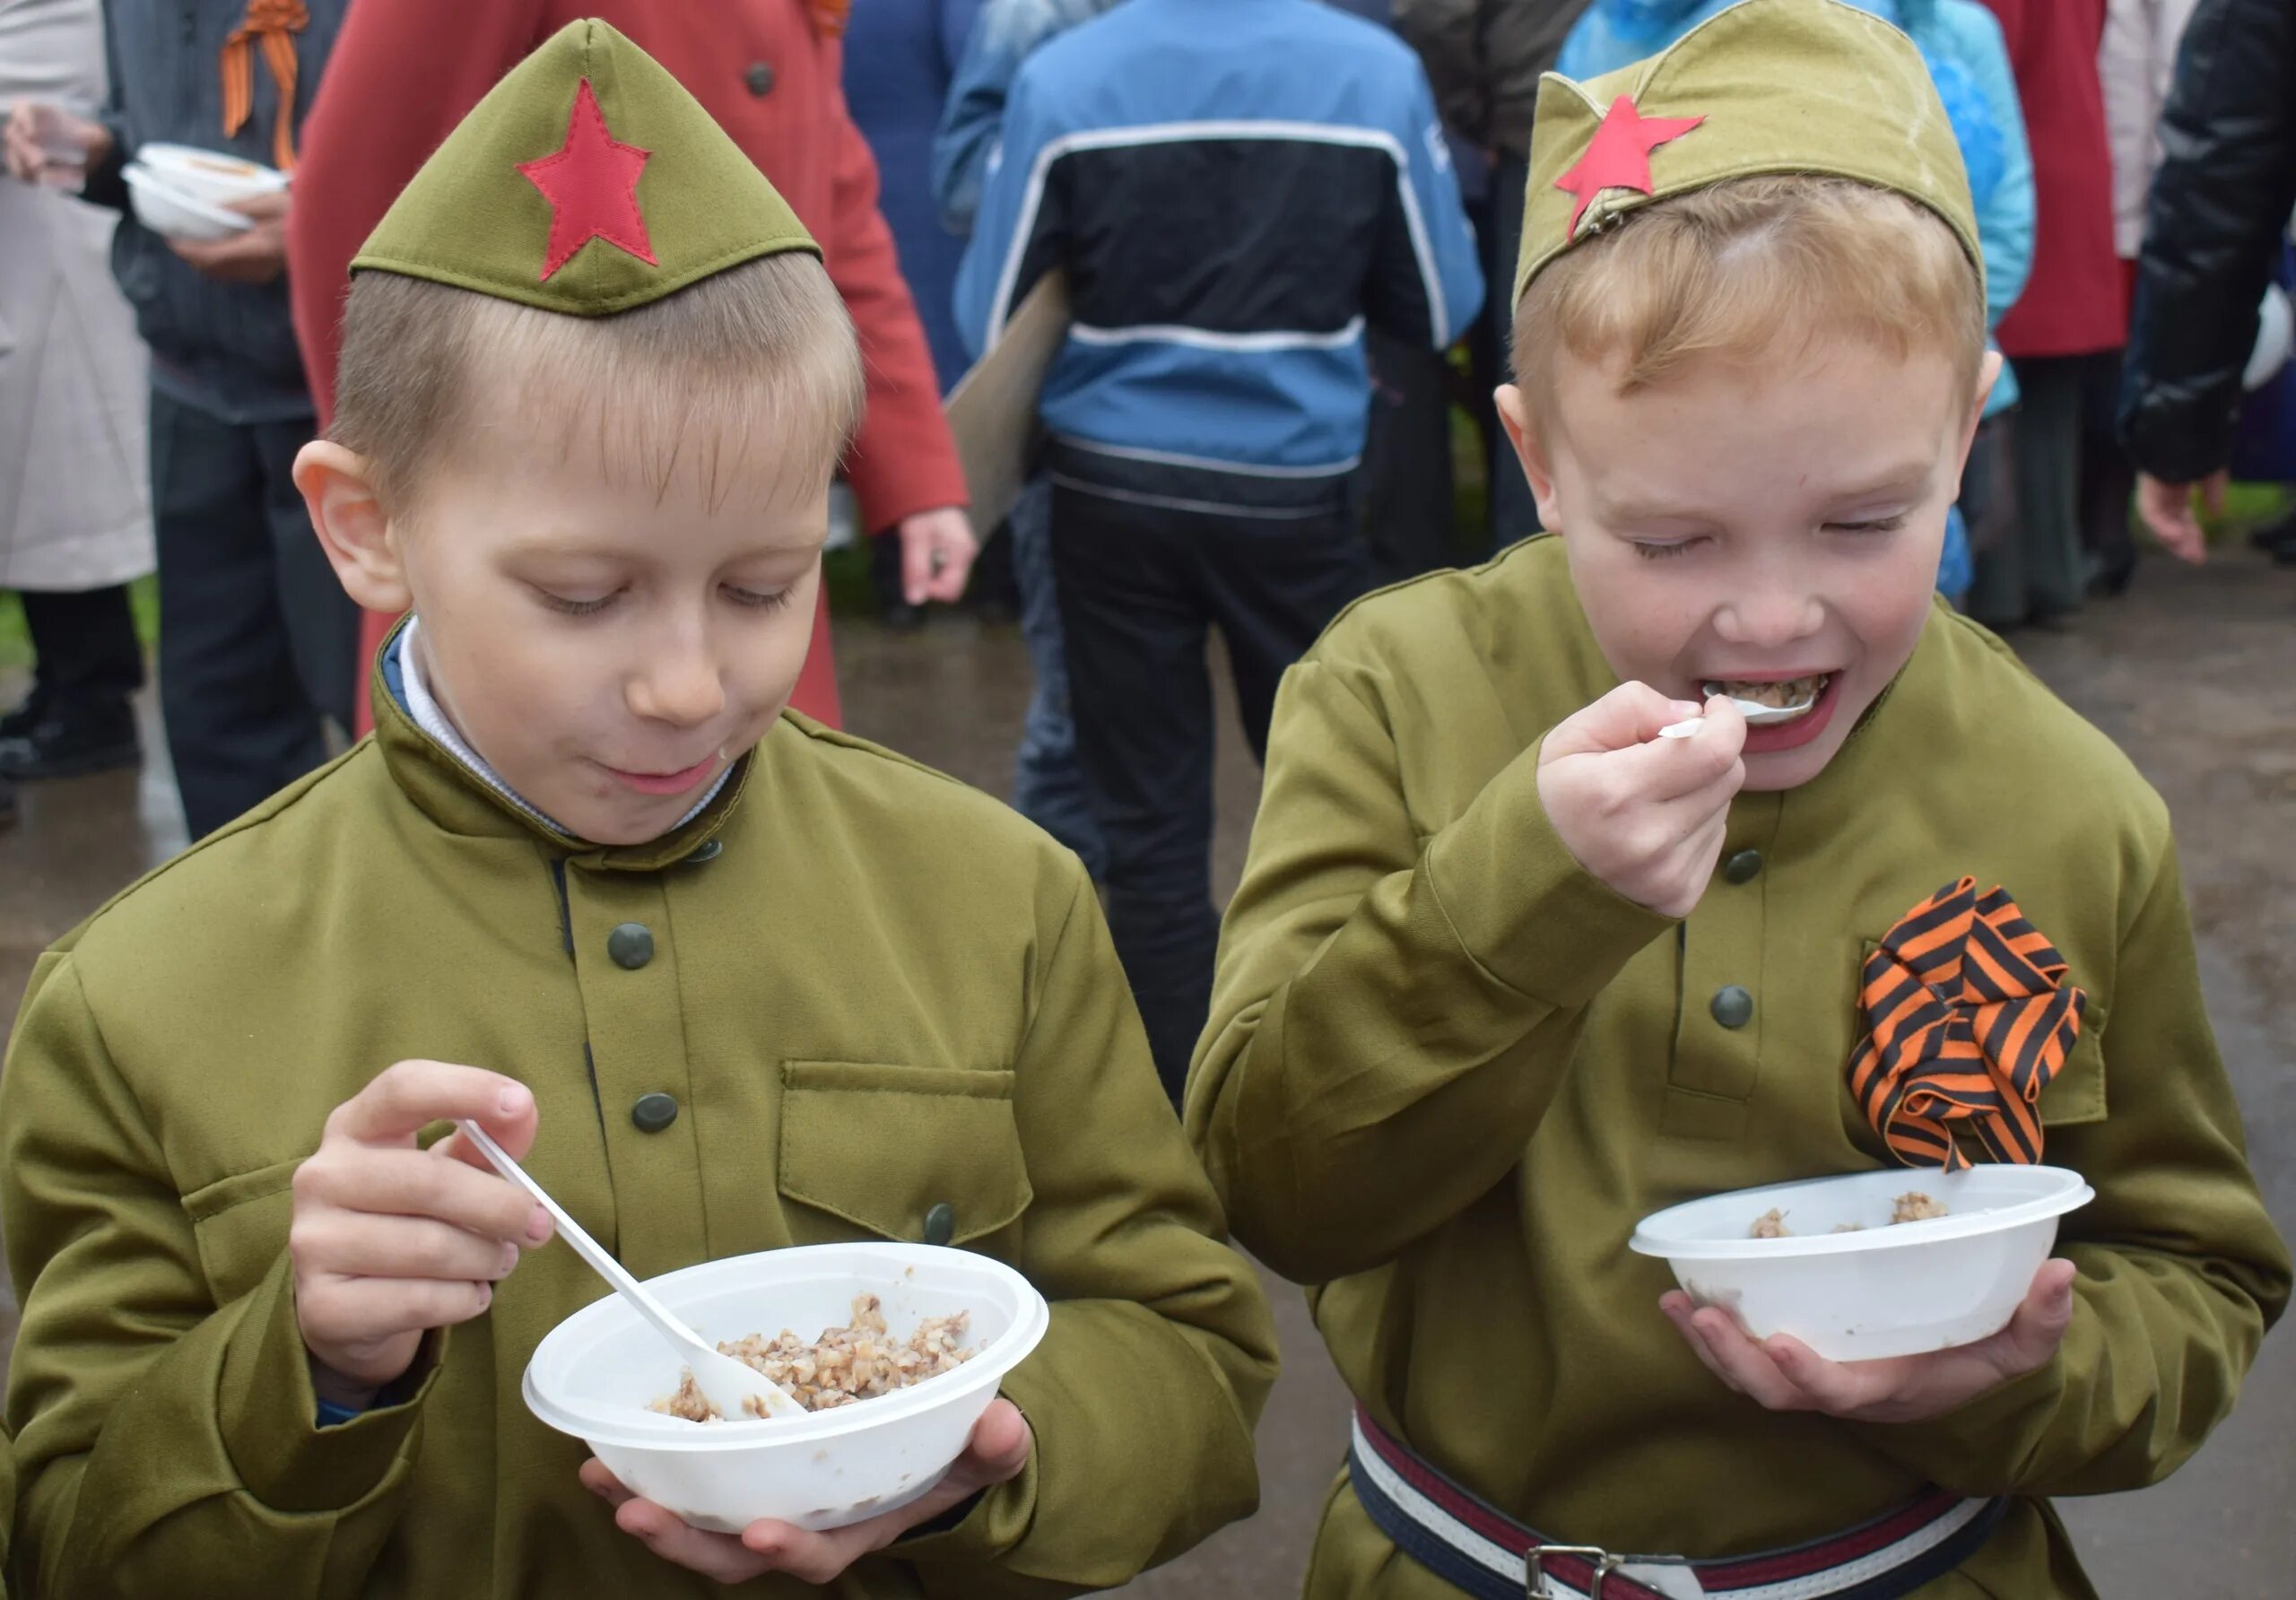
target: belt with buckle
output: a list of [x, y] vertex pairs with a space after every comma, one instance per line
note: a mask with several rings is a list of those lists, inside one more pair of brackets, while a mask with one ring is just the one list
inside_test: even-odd
[[2007, 1512], [2007, 1499], [1961, 1499], [1941, 1490], [1844, 1533], [1791, 1548], [1718, 1561], [1617, 1554], [1592, 1546], [1562, 1544], [1518, 1523], [1442, 1474], [1357, 1408], [1349, 1455], [1354, 1491], [1377, 1526], [1405, 1554], [1474, 1600], [1897, 1600], [1961, 1565], [1989, 1539]]

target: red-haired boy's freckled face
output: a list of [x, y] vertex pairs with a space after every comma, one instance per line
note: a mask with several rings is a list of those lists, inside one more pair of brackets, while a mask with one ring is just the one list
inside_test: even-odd
[[610, 474], [594, 453], [525, 448], [507, 430], [481, 450], [457, 451], [436, 465], [422, 485], [418, 525], [394, 534], [417, 616], [426, 681], [459, 731], [516, 793], [578, 836], [602, 844], [637, 844], [667, 832], [766, 732], [788, 700], [811, 641], [827, 514], [828, 477], [799, 494], [731, 493], [714, 504], [692, 474], [676, 474], [661, 493], [640, 474]]
[[[1796, 368], [1708, 359], [1636, 393], [1620, 393], [1617, 364], [1560, 358], [1543, 430], [1535, 424], [1523, 453], [1544, 523], [1564, 538], [1574, 584], [1605, 658], [1622, 680], [1640, 680], [1677, 699], [1698, 700], [1716, 682], [1740, 694], [1791, 679], [1822, 679], [1813, 710], [1796, 722], [1753, 733], [1746, 747], [1747, 789], [1773, 791], [1803, 784], [1820, 772], [1912, 653], [1931, 608], [1942, 542], [1977, 413], [1948, 358], [1923, 353], [1895, 362], [1857, 345], [1839, 344]], [[1520, 393], [1504, 394], [1523, 416]]]

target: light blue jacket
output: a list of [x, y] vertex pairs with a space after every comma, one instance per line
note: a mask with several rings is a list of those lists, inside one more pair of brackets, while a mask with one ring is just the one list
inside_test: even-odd
[[932, 187], [944, 228], [961, 238], [971, 233], [988, 158], [998, 142], [1013, 80], [1024, 60], [1048, 40], [1107, 12], [1121, 0], [987, 0], [975, 19], [947, 96], [932, 155]]
[[[1984, 100], [1998, 140], [1998, 172], [1987, 188], [1975, 193], [1980, 244], [1985, 260], [1988, 326], [1996, 326], [2023, 293], [2030, 275], [2035, 237], [2037, 202], [2031, 158], [2013, 73], [1999, 22], [1979, 0], [1895, 0], [1904, 26], [1930, 59], [1959, 62]], [[2016, 402], [2019, 391], [2006, 362], [1986, 406], [1985, 415], [1995, 416]]]
[[1040, 414], [1055, 439], [1115, 459], [1311, 485], [1353, 468], [1364, 442], [1369, 390], [1362, 337], [1368, 326], [1440, 351], [1473, 325], [1483, 300], [1483, 279], [1431, 95], [1418, 58], [1394, 34], [1311, 0], [1130, 0], [1034, 51], [1016, 73], [955, 292], [959, 327], [975, 353], [986, 348], [1046, 271], [1067, 269], [1074, 323], [1044, 383]]

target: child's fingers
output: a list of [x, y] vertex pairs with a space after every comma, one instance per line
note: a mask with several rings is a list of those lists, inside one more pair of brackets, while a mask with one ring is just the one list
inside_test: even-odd
[[1735, 1391], [1738, 1387], [1717, 1360], [1696, 1328], [1692, 1320], [1696, 1308], [1686, 1294], [1675, 1291], [1664, 1296], [1659, 1303], [1662, 1311], [1675, 1326], [1694, 1355], [1719, 1381]]
[[1799, 1341], [1784, 1335], [1775, 1336], [1759, 1347], [1801, 1397], [1806, 1406], [1837, 1416], [1854, 1415], [1891, 1397], [1903, 1379], [1903, 1370], [1895, 1363], [1843, 1364], [1822, 1358]]
[[548, 1215], [526, 1194], [498, 1176], [413, 1150], [352, 1149], [333, 1152], [303, 1164], [294, 1178], [298, 1204], [316, 1202], [349, 1211], [434, 1219], [491, 1239], [526, 1246], [548, 1239]]
[[926, 1517], [909, 1517], [906, 1509], [826, 1533], [808, 1532], [784, 1522], [765, 1519], [751, 1525], [741, 1536], [740, 1544], [769, 1570], [782, 1572], [814, 1587], [831, 1584], [856, 1561], [884, 1546]]
[[983, 1485], [1008, 1481], [1023, 1471], [1033, 1449], [1033, 1434], [1023, 1414], [1011, 1402], [1000, 1399], [992, 1402], [976, 1426], [960, 1465], [975, 1473]]
[[1673, 740], [1653, 737], [1634, 747], [1615, 752], [1610, 759], [1618, 767], [1620, 790], [1643, 802], [1658, 803], [1695, 797], [1726, 803], [1743, 782], [1742, 756], [1744, 735], [1744, 719], [1732, 710], [1727, 715], [1737, 721], [1735, 729], [1713, 717], [1692, 737]]
[[1660, 728], [1700, 713], [1701, 708], [1694, 703], [1674, 700], [1643, 683], [1631, 682], [1622, 684], [1557, 726], [1547, 735], [1541, 748], [1541, 765], [1570, 755], [1591, 754], [1626, 750], [1656, 739]]
[[437, 1279], [394, 1279], [328, 1276], [298, 1290], [297, 1314], [307, 1344], [370, 1346], [401, 1335], [459, 1325], [484, 1313], [492, 1303], [492, 1283]]
[[1725, 1380], [1766, 1408], [1780, 1412], [1808, 1409], [1807, 1401], [1761, 1347], [1750, 1339], [1726, 1312], [1712, 1309], [1699, 1311], [1692, 1319], [1692, 1330], [1723, 1371]]
[[2074, 1263], [2059, 1258], [2046, 1262], [2039, 1271], [2026, 1296], [2002, 1336], [2007, 1377], [2016, 1377], [2039, 1369], [2051, 1360], [2066, 1334], [2076, 1306], [2074, 1285], [2078, 1272]]
[[726, 1584], [745, 1583], [767, 1569], [737, 1538], [695, 1528], [665, 1508], [634, 1495], [617, 1506], [614, 1514], [617, 1526], [646, 1544], [658, 1557]]
[[[475, 1119], [517, 1155], [531, 1143], [535, 1107], [531, 1091], [517, 1081], [478, 1067], [427, 1060], [405, 1060], [388, 1067], [329, 1117], [328, 1132], [364, 1143], [397, 1143], [410, 1141], [421, 1129], [440, 1121]], [[526, 1141], [513, 1147], [514, 1137]]]
[[291, 1228], [291, 1246], [304, 1268], [356, 1277], [498, 1281], [513, 1270], [521, 1254], [517, 1245], [476, 1234], [432, 1219], [375, 1215], [327, 1209], [297, 1221]]
[[603, 1463], [594, 1457], [584, 1462], [578, 1472], [578, 1477], [584, 1486], [616, 1508], [635, 1497]]

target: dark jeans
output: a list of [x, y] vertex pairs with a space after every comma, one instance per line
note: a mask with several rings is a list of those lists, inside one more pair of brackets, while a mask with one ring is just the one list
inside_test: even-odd
[[1035, 678], [1015, 762], [1013, 807], [1076, 853], [1096, 882], [1105, 874], [1106, 852], [1079, 766], [1049, 531], [1051, 487], [1040, 474], [1029, 480], [1008, 517], [1013, 574], [1021, 602], [1020, 624]]
[[1371, 382], [1369, 423], [1360, 477], [1362, 523], [1369, 547], [1371, 581], [1385, 586], [1459, 563], [1454, 549], [1454, 486], [1451, 455], [1449, 371], [1444, 352], [1371, 330], [1365, 337]]
[[145, 671], [126, 586], [116, 585], [74, 592], [20, 591], [19, 595], [35, 657], [33, 685], [27, 704], [51, 710], [66, 721], [80, 717], [111, 718], [127, 716], [126, 699], [143, 685]]
[[1536, 508], [1520, 465], [1487, 396], [1497, 384], [1512, 381], [1511, 350], [1515, 308], [1512, 289], [1523, 226], [1528, 171], [1526, 157], [1503, 152], [1492, 166], [1491, 214], [1481, 239], [1487, 290], [1482, 326], [1484, 339], [1483, 402], [1491, 443], [1490, 518], [1493, 546], [1501, 550], [1541, 531]]
[[2013, 438], [2017, 517], [1976, 555], [1976, 578], [1965, 608], [1976, 620], [1998, 630], [2046, 620], [2078, 610], [2084, 588], [2079, 534], [2085, 370], [2092, 357], [2020, 359], [2014, 365], [2022, 398]]
[[323, 717], [351, 727], [359, 615], [325, 559], [290, 474], [296, 452], [312, 433], [309, 422], [236, 425], [154, 392], [151, 410], [152, 487], [161, 578], [160, 688], [169, 744], [191, 838], [209, 833], [321, 763], [326, 752]]
[[2082, 359], [2081, 464], [2077, 491], [2082, 546], [2094, 563], [2104, 571], [2125, 573], [2136, 559], [2130, 518], [2136, 475], [2135, 462], [2118, 437], [2116, 414], [2123, 374], [2123, 351], [2113, 351]]
[[1207, 1018], [1218, 924], [1210, 892], [1215, 718], [1206, 653], [1208, 629], [1218, 627], [1226, 647], [1245, 732], [1256, 756], [1263, 759], [1278, 680], [1340, 609], [1365, 588], [1365, 556], [1335, 483], [1329, 509], [1283, 518], [1178, 509], [1109, 498], [1056, 482], [1052, 505], [1052, 550], [1065, 635], [1078, 753], [1108, 853], [1105, 885], [1111, 933], [1144, 1022], [1161, 1079], [1177, 1105], [1195, 1045]]

